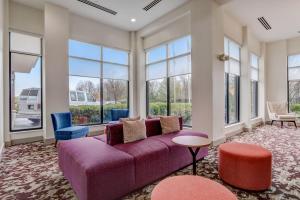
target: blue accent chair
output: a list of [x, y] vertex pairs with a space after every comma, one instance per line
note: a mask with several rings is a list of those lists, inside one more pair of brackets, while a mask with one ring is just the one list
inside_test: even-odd
[[83, 137], [86, 137], [89, 131], [89, 128], [85, 126], [72, 126], [72, 116], [70, 112], [65, 112], [61, 113], [55, 113], [51, 114], [51, 117], [53, 125], [55, 136], [55, 148], [58, 140], [66, 140]]
[[113, 123], [119, 121], [120, 118], [128, 118], [129, 116], [129, 110], [127, 109], [111, 109], [111, 122], [109, 123]]

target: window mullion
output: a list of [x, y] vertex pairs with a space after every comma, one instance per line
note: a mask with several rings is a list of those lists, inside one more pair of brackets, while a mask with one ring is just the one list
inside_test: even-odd
[[226, 73], [226, 94], [227, 92], [226, 99], [226, 105], [227, 103], [226, 107], [227, 111], [226, 109], [227, 120], [226, 123], [229, 124], [229, 120], [230, 122], [229, 117], [230, 117], [229, 112], [229, 73]]
[[166, 62], [167, 68], [167, 114], [169, 117], [170, 113], [170, 83], [169, 70], [170, 72], [169, 67], [169, 53], [168, 48], [169, 50], [169, 44], [167, 44], [166, 47], [166, 53], [167, 57], [166, 60], [167, 64]]

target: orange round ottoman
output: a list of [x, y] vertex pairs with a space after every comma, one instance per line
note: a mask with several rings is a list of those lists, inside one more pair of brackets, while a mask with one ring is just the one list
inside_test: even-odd
[[231, 185], [242, 189], [256, 191], [264, 190], [268, 189], [271, 185], [272, 175], [272, 153], [266, 149], [260, 146], [251, 144], [238, 143], [234, 142], [230, 143], [223, 144], [219, 146], [219, 175], [221, 179]]
[[236, 196], [226, 188], [220, 184], [211, 180], [198, 176], [186, 175], [184, 176], [176, 176], [165, 179], [158, 184], [154, 189], [151, 195], [151, 200], [237, 200]]

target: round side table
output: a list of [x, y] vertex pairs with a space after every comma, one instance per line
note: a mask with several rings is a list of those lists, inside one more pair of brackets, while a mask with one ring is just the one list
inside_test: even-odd
[[[193, 160], [193, 175], [196, 175], [196, 158], [199, 151], [201, 147], [207, 147], [211, 144], [211, 140], [208, 139], [208, 138], [197, 136], [177, 136], [172, 139], [172, 142], [178, 145], [187, 147], [189, 150], [192, 156]], [[192, 149], [195, 148], [195, 151]]]

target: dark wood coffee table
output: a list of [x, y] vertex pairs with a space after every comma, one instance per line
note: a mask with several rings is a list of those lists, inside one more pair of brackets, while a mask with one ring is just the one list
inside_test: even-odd
[[[211, 140], [208, 139], [208, 138], [197, 136], [177, 136], [172, 139], [172, 142], [178, 145], [183, 146], [188, 148], [192, 156], [193, 160], [193, 175], [196, 175], [196, 158], [199, 151], [201, 147], [207, 147], [211, 144]], [[194, 150], [195, 148], [195, 152]]]

